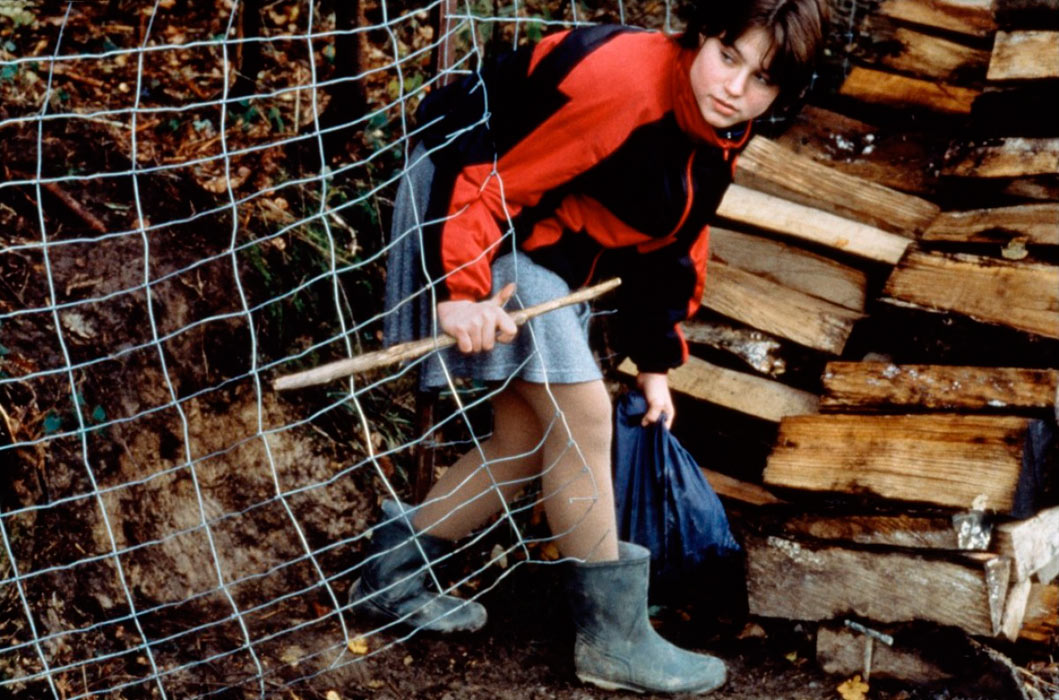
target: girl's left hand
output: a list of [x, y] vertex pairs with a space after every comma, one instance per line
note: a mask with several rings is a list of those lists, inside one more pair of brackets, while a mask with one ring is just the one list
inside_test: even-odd
[[640, 372], [637, 377], [638, 386], [646, 398], [648, 410], [643, 419], [642, 424], [644, 426], [657, 422], [664, 413], [665, 416], [665, 425], [667, 429], [671, 428], [676, 414], [668, 384], [667, 375], [663, 373], [656, 373]]

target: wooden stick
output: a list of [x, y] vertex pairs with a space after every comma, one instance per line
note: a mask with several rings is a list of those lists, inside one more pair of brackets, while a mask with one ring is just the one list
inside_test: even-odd
[[[386, 349], [329, 363], [312, 369], [280, 377], [273, 384], [275, 391], [291, 390], [328, 382], [358, 373], [417, 358], [431, 351], [445, 348], [455, 344], [456, 339], [446, 334], [442, 334], [435, 338], [425, 338], [396, 345]], [[619, 286], [622, 280], [614, 278], [596, 285], [578, 290], [567, 295], [510, 313], [511, 317], [517, 326], [522, 326], [532, 318], [557, 309], [593, 299]]]

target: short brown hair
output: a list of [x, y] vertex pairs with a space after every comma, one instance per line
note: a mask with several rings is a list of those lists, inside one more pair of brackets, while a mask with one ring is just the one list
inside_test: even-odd
[[680, 37], [681, 44], [689, 48], [698, 47], [703, 37], [716, 37], [727, 43], [732, 43], [750, 29], [762, 27], [771, 38], [769, 75], [781, 90], [775, 105], [781, 109], [796, 101], [804, 92], [812, 77], [817, 55], [821, 48], [828, 17], [827, 0], [688, 0], [678, 12], [686, 23], [685, 33]]

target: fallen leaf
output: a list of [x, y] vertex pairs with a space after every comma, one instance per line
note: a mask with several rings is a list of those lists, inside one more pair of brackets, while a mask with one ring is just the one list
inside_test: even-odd
[[333, 690], [328, 690], [325, 695], [326, 700], [341, 700], [341, 697], [337, 691]]
[[793, 663], [797, 661], [798, 657], [797, 651], [792, 651], [785, 655], [785, 658], [789, 661]]
[[362, 637], [356, 637], [348, 642], [348, 648], [351, 653], [362, 655], [368, 653], [369, 647], [367, 640]]
[[414, 658], [410, 655], [406, 655], [403, 660], [403, 664], [407, 667], [407, 666], [411, 666], [414, 662]]
[[490, 552], [490, 559], [494, 562], [502, 569], [506, 569], [508, 565], [505, 548], [501, 544], [496, 544]]
[[541, 547], [540, 554], [541, 558], [546, 561], [554, 561], [560, 559], [561, 555], [556, 545], [552, 542], [547, 542]]
[[858, 674], [844, 682], [837, 687], [837, 691], [844, 700], [865, 700], [867, 692], [871, 686], [861, 680], [861, 676]]
[[737, 639], [758, 638], [767, 638], [767, 632], [760, 625], [749, 621], [737, 637]]

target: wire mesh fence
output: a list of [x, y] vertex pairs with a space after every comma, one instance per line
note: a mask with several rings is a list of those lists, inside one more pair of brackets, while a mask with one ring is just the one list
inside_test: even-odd
[[[279, 399], [271, 387], [275, 377], [378, 348], [386, 309], [382, 304], [391, 202], [419, 132], [411, 116], [424, 96], [455, 76], [474, 75], [488, 46], [519, 46], [571, 25], [612, 21], [677, 32], [680, 26], [669, 1], [574, 3], [457, 1], [153, 0], [68, 3], [0, 0], [0, 459], [5, 477], [0, 522], [0, 688], [19, 697], [210, 697], [234, 690], [265, 697], [325, 675], [331, 678], [412, 633], [391, 623], [365, 623], [348, 599], [382, 497], [412, 499], [417, 456], [426, 449], [442, 464], [462, 451], [480, 450], [489, 433], [488, 401], [498, 389], [450, 381], [431, 424], [416, 420], [415, 389], [419, 362], [384, 368]], [[541, 501], [554, 495], [530, 486], [461, 548], [471, 563], [430, 572], [437, 586], [474, 599], [524, 561], [557, 559], [551, 535], [539, 525]]]

